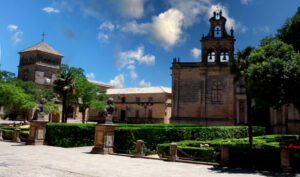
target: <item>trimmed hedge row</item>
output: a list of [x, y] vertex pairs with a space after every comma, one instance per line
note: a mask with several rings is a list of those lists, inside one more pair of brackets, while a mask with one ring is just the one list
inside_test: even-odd
[[[280, 153], [281, 145], [300, 145], [300, 135], [266, 135], [262, 136], [254, 137], [253, 141], [253, 145], [254, 149], [251, 151], [249, 151], [249, 147], [248, 138], [234, 139], [218, 139], [210, 141], [185, 141], [177, 142], [178, 150], [178, 155], [185, 158], [188, 153], [192, 159], [203, 161], [214, 162], [220, 162], [220, 154], [222, 146], [228, 146], [230, 153], [229, 165], [239, 167], [249, 167], [259, 169], [265, 169], [276, 170], [280, 169]], [[299, 162], [300, 164], [300, 149], [289, 149], [292, 151], [291, 158], [291, 164], [294, 170], [300, 170]], [[167, 156], [169, 152], [169, 143], [163, 144], [158, 144], [158, 153], [162, 156]], [[200, 147], [202, 146], [206, 146], [209, 145], [209, 147]]]
[[[129, 127], [118, 127], [115, 131], [115, 139], [114, 144], [118, 151], [124, 153], [131, 153], [135, 151], [135, 145], [136, 141], [140, 139], [145, 142], [146, 155], [148, 153], [156, 152], [158, 144], [169, 142], [173, 142], [185, 140], [210, 140], [218, 138], [242, 138], [248, 136], [248, 131], [247, 127], [243, 126], [221, 126], [219, 127], [179, 127], [159, 128], [149, 127], [151, 128]], [[265, 128], [261, 127], [254, 127], [253, 132], [254, 136], [257, 136], [265, 134]]]
[[[117, 124], [115, 135], [114, 145], [117, 152], [126, 153], [135, 153], [135, 144], [137, 140], [142, 139], [145, 143], [145, 154], [155, 153], [157, 149], [157, 145], [162, 143], [192, 139], [201, 140], [211, 140], [217, 138], [239, 138], [247, 136], [247, 127], [236, 126], [226, 127], [202, 127], [197, 125], [185, 124]], [[92, 146], [94, 141], [94, 124], [80, 124], [48, 123], [47, 126], [46, 140], [49, 145], [65, 147]], [[253, 131], [255, 136], [265, 134], [265, 129], [261, 127], [254, 127]]]
[[46, 129], [46, 140], [48, 145], [50, 145], [62, 147], [74, 147], [85, 146], [89, 146], [93, 145], [94, 139], [94, 129], [95, 129], [93, 124], [88, 124], [68, 123], [48, 123]]
[[[11, 128], [5, 129], [7, 128], [1, 128], [2, 130], [2, 136], [4, 140], [11, 140], [13, 139], [14, 129], [15, 129], [18, 127], [14, 127], [13, 129]], [[21, 128], [20, 134], [20, 138], [22, 141], [26, 141], [29, 135], [29, 131], [28, 128]]]

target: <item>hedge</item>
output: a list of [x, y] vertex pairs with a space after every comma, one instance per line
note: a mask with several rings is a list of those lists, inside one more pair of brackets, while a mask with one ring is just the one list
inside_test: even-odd
[[1, 127], [2, 131], [2, 136], [4, 140], [11, 140], [13, 139], [14, 129], [20, 128], [18, 129], [22, 130], [20, 132], [20, 138], [22, 141], [26, 141], [29, 135], [29, 129], [27, 128], [11, 127]]
[[[300, 145], [300, 135], [267, 135], [263, 136], [254, 137], [253, 142], [253, 147], [254, 147], [252, 151], [249, 150], [248, 138], [234, 139], [219, 139], [208, 141], [183, 141], [177, 142], [178, 149], [178, 155], [185, 158], [188, 153], [193, 159], [202, 161], [215, 162], [220, 162], [220, 157], [221, 147], [225, 146], [229, 147], [230, 154], [229, 165], [237, 167], [249, 167], [257, 169], [270, 170], [276, 170], [280, 169], [280, 153], [281, 145], [287, 145], [291, 144], [296, 145]], [[299, 161], [300, 163], [300, 149], [290, 149], [291, 153], [291, 164], [294, 170], [300, 170]], [[169, 152], [169, 143], [158, 144], [158, 153], [162, 156], [167, 156]], [[205, 144], [210, 146], [208, 147], [200, 147]]]
[[85, 146], [89, 146], [93, 145], [94, 139], [94, 129], [95, 129], [93, 124], [88, 124], [68, 123], [48, 123], [46, 129], [46, 141], [48, 145], [58, 146], [63, 147], [74, 147]]
[[[117, 152], [128, 153], [134, 152], [135, 148], [136, 141], [140, 139], [145, 142], [146, 153], [156, 152], [158, 144], [165, 143], [180, 141], [185, 140], [212, 140], [218, 138], [242, 138], [248, 136], [248, 131], [247, 127], [243, 126], [220, 126], [218, 127], [167, 127], [163, 128], [147, 127], [118, 127], [115, 131], [115, 139], [114, 144], [117, 150]], [[265, 128], [261, 127], [253, 127], [253, 135], [256, 136], [265, 134]]]
[[[236, 126], [220, 127], [202, 127], [198, 125], [184, 124], [117, 124], [115, 135], [114, 145], [117, 152], [124, 153], [134, 153], [136, 141], [140, 139], [145, 142], [145, 153], [147, 154], [156, 153], [157, 148], [157, 144], [175, 141], [179, 141], [191, 139], [202, 140], [209, 140], [217, 138], [239, 138], [247, 136], [247, 127]], [[65, 147], [92, 146], [94, 141], [94, 124], [79, 124], [75, 123], [71, 124], [59, 123], [48, 123], [47, 125], [46, 140], [49, 145]], [[261, 127], [254, 127], [254, 135], [261, 135], [265, 133], [265, 129]]]

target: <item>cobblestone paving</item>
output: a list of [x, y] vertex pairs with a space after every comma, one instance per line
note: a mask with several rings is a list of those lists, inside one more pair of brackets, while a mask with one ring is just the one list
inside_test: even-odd
[[228, 176], [232, 177], [237, 176], [249, 176], [253, 177], [260, 176], [300, 176], [300, 175], [290, 174], [279, 174], [267, 172], [257, 172], [249, 170], [223, 168], [206, 165], [193, 164], [170, 162], [155, 160], [135, 158], [113, 155], [105, 155], [91, 154], [89, 153], [92, 147], [68, 148], [63, 148], [48, 146], [26, 146], [22, 144], [7, 142], [0, 142], [0, 177], [44, 177], [48, 176], [53, 177], [78, 177], [89, 176], [112, 177], [204, 177], [217, 176], [224, 177]]

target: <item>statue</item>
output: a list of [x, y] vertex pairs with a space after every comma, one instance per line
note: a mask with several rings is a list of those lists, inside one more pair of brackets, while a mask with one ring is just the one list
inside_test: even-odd
[[46, 104], [47, 100], [44, 98], [43, 97], [40, 101], [40, 104], [39, 102], [38, 106], [35, 111], [34, 116], [34, 120], [44, 120], [44, 113], [45, 115], [44, 110], [44, 105]]
[[107, 101], [107, 105], [104, 110], [104, 114], [103, 114], [105, 118], [105, 124], [113, 124], [112, 119], [113, 119], [112, 115], [114, 110], [114, 106], [113, 103], [114, 105], [113, 100], [114, 102], [113, 98], [110, 97]]

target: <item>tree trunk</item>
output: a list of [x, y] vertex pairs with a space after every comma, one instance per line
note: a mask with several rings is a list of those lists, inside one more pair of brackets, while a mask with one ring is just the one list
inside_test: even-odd
[[52, 122], [52, 117], [53, 113], [50, 113], [49, 116], [49, 122]]
[[251, 101], [251, 97], [249, 95], [248, 90], [246, 87], [246, 91], [247, 105], [247, 109], [248, 125], [248, 129], [249, 139], [249, 143], [250, 147], [249, 147], [252, 151], [253, 145], [253, 135], [252, 131], [253, 125], [252, 112]]
[[67, 107], [66, 99], [67, 95], [67, 92], [64, 92], [63, 94], [63, 98], [62, 102], [63, 100], [62, 111], [62, 123], [67, 123], [67, 109], [66, 111]]
[[86, 114], [85, 113], [87, 108], [83, 107], [82, 112], [82, 123], [85, 123], [85, 116]]

